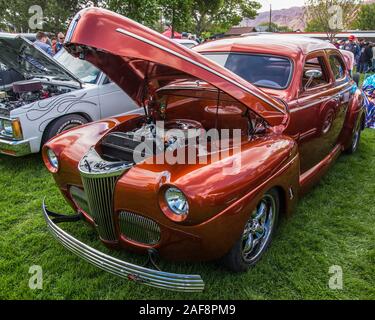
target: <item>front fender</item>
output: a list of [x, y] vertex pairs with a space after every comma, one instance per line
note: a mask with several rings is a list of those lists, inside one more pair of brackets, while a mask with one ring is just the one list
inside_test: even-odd
[[[117, 183], [115, 190], [114, 209], [116, 218], [121, 211], [128, 211], [151, 219], [157, 222], [161, 229], [161, 240], [155, 247], [164, 258], [175, 260], [211, 260], [219, 258], [226, 254], [236, 241], [240, 238], [245, 224], [261, 199], [265, 192], [275, 187], [280, 190], [281, 202], [285, 204], [284, 209], [290, 211], [297, 200], [297, 196], [299, 192], [299, 157], [295, 141], [285, 136], [275, 135], [257, 139], [243, 147], [240, 171], [224, 174], [223, 170], [230, 169], [232, 161], [227, 160], [205, 165], [161, 165], [141, 164], [134, 167], [122, 176]], [[189, 199], [190, 212], [187, 220], [179, 223], [173, 222], [163, 212], [159, 202], [163, 189], [168, 185], [174, 185], [181, 189]], [[134, 244], [121, 237], [121, 246], [134, 250]], [[145, 249], [138, 245], [136, 247], [141, 251]]]
[[107, 134], [111, 131], [115, 130], [120, 126], [125, 124], [133, 119], [139, 118], [139, 115], [130, 115], [126, 116], [119, 116], [87, 124], [64, 132], [47, 142], [44, 146], [42, 152], [43, 160], [48, 168], [48, 161], [46, 153], [48, 148], [52, 149], [59, 159], [60, 167], [58, 171], [52, 174], [60, 189], [66, 189], [66, 185], [82, 185], [80, 175], [77, 168], [80, 160], [88, 152], [91, 147], [96, 146], [99, 141]]
[[188, 219], [184, 221], [184, 225], [195, 225], [205, 222], [235, 203], [275, 174], [281, 167], [297, 154], [297, 147], [295, 141], [285, 136], [273, 135], [256, 139], [243, 145], [240, 152], [215, 162], [205, 164], [187, 165], [150, 164], [144, 163], [138, 165], [129, 170], [117, 183], [115, 201], [115, 208], [119, 208], [137, 212], [142, 212], [159, 221], [166, 223], [170, 222], [161, 211], [159, 200], [166, 187], [174, 186], [182, 190], [189, 200], [190, 213]]

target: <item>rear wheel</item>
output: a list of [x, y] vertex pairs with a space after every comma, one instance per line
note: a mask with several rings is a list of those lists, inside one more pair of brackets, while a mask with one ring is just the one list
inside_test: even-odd
[[264, 195], [249, 219], [244, 228], [242, 236], [235, 244], [227, 255], [223, 257], [221, 261], [224, 266], [235, 272], [245, 272], [259, 261], [267, 250], [272, 240], [277, 225], [280, 208], [280, 201], [278, 192], [276, 189], [272, 189]]
[[347, 154], [354, 154], [358, 149], [360, 141], [361, 135], [361, 121], [358, 121], [352, 139], [352, 141], [350, 146], [346, 151]]
[[59, 118], [52, 122], [47, 128], [44, 134], [42, 144], [43, 145], [52, 138], [57, 135], [65, 131], [84, 124], [88, 123], [88, 120], [82, 116], [77, 114], [71, 114]]

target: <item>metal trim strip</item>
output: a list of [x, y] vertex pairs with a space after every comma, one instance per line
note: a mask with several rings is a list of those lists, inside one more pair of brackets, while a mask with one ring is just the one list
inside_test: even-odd
[[203, 292], [205, 285], [200, 275], [187, 275], [164, 272], [143, 267], [123, 261], [105, 254], [91, 247], [76, 239], [55, 224], [50, 218], [44, 200], [43, 202], [43, 212], [48, 228], [53, 236], [66, 248], [86, 261], [103, 270], [129, 280], [133, 280], [142, 284], [162, 289], [181, 292]]

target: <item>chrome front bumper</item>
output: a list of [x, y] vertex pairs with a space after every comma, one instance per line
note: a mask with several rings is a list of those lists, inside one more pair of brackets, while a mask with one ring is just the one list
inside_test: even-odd
[[0, 154], [3, 154], [18, 157], [27, 155], [31, 153], [31, 150], [29, 141], [23, 141], [25, 140], [20, 141], [14, 140], [8, 140], [0, 138]]
[[60, 228], [56, 224], [50, 217], [50, 215], [57, 215], [47, 210], [44, 200], [43, 202], [43, 213], [49, 229], [52, 234], [63, 246], [83, 259], [97, 267], [120, 277], [143, 284], [154, 287], [169, 290], [183, 292], [202, 292], [205, 286], [202, 278], [198, 275], [186, 275], [170, 273], [147, 268], [123, 261], [105, 254], [79, 241]]

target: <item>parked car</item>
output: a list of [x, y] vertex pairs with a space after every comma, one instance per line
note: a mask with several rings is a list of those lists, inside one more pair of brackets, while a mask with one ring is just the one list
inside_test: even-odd
[[114, 83], [103, 73], [88, 62], [73, 57], [64, 50], [52, 58], [36, 47], [28, 40], [19, 35], [5, 34], [0, 34], [0, 61], [2, 68], [3, 85], [0, 89], [0, 153], [13, 156], [22, 156], [40, 151], [42, 145], [52, 137], [66, 130], [86, 123], [122, 113], [133, 112], [138, 109], [136, 104]]
[[[363, 95], [349, 75], [341, 53], [333, 45], [317, 40], [269, 35], [250, 36], [211, 42], [190, 50], [131, 20], [102, 9], [92, 8], [80, 12], [71, 23], [65, 46], [70, 53], [85, 59], [101, 69], [146, 110], [145, 115], [114, 117], [69, 131], [48, 142], [43, 149], [43, 159], [61, 191], [77, 215], [63, 215], [54, 213], [43, 204], [44, 217], [51, 232], [66, 248], [100, 268], [129, 279], [160, 288], [183, 291], [200, 291], [205, 287], [200, 276], [173, 274], [115, 259], [92, 248], [68, 234], [56, 223], [84, 220], [91, 224], [104, 244], [109, 247], [149, 254], [149, 261], [152, 266], [155, 252], [166, 259], [190, 261], [207, 261], [219, 259], [226, 266], [237, 273], [247, 271], [263, 256], [270, 244], [281, 216], [291, 214], [298, 198], [317, 182], [343, 151], [352, 153], [357, 150], [364, 123]], [[170, 156], [181, 150], [187, 151], [195, 150], [184, 134], [168, 136], [161, 145], [157, 143], [156, 122], [162, 120], [167, 129], [192, 130], [198, 134], [214, 129], [226, 130], [234, 135], [212, 137], [205, 149], [200, 149], [189, 163], [158, 163], [159, 156]], [[228, 142], [226, 155], [218, 158], [215, 147], [218, 141]], [[139, 146], [146, 140], [159, 147], [149, 152], [139, 150]], [[240, 135], [240, 150], [235, 151], [235, 132]], [[139, 154], [145, 155], [145, 161], [135, 160]], [[132, 83], [122, 82], [123, 77], [132, 78]], [[101, 25], [93, 34], [92, 26]]]
[[186, 39], [172, 39], [176, 42], [190, 49], [198, 45], [198, 42], [194, 40]]

